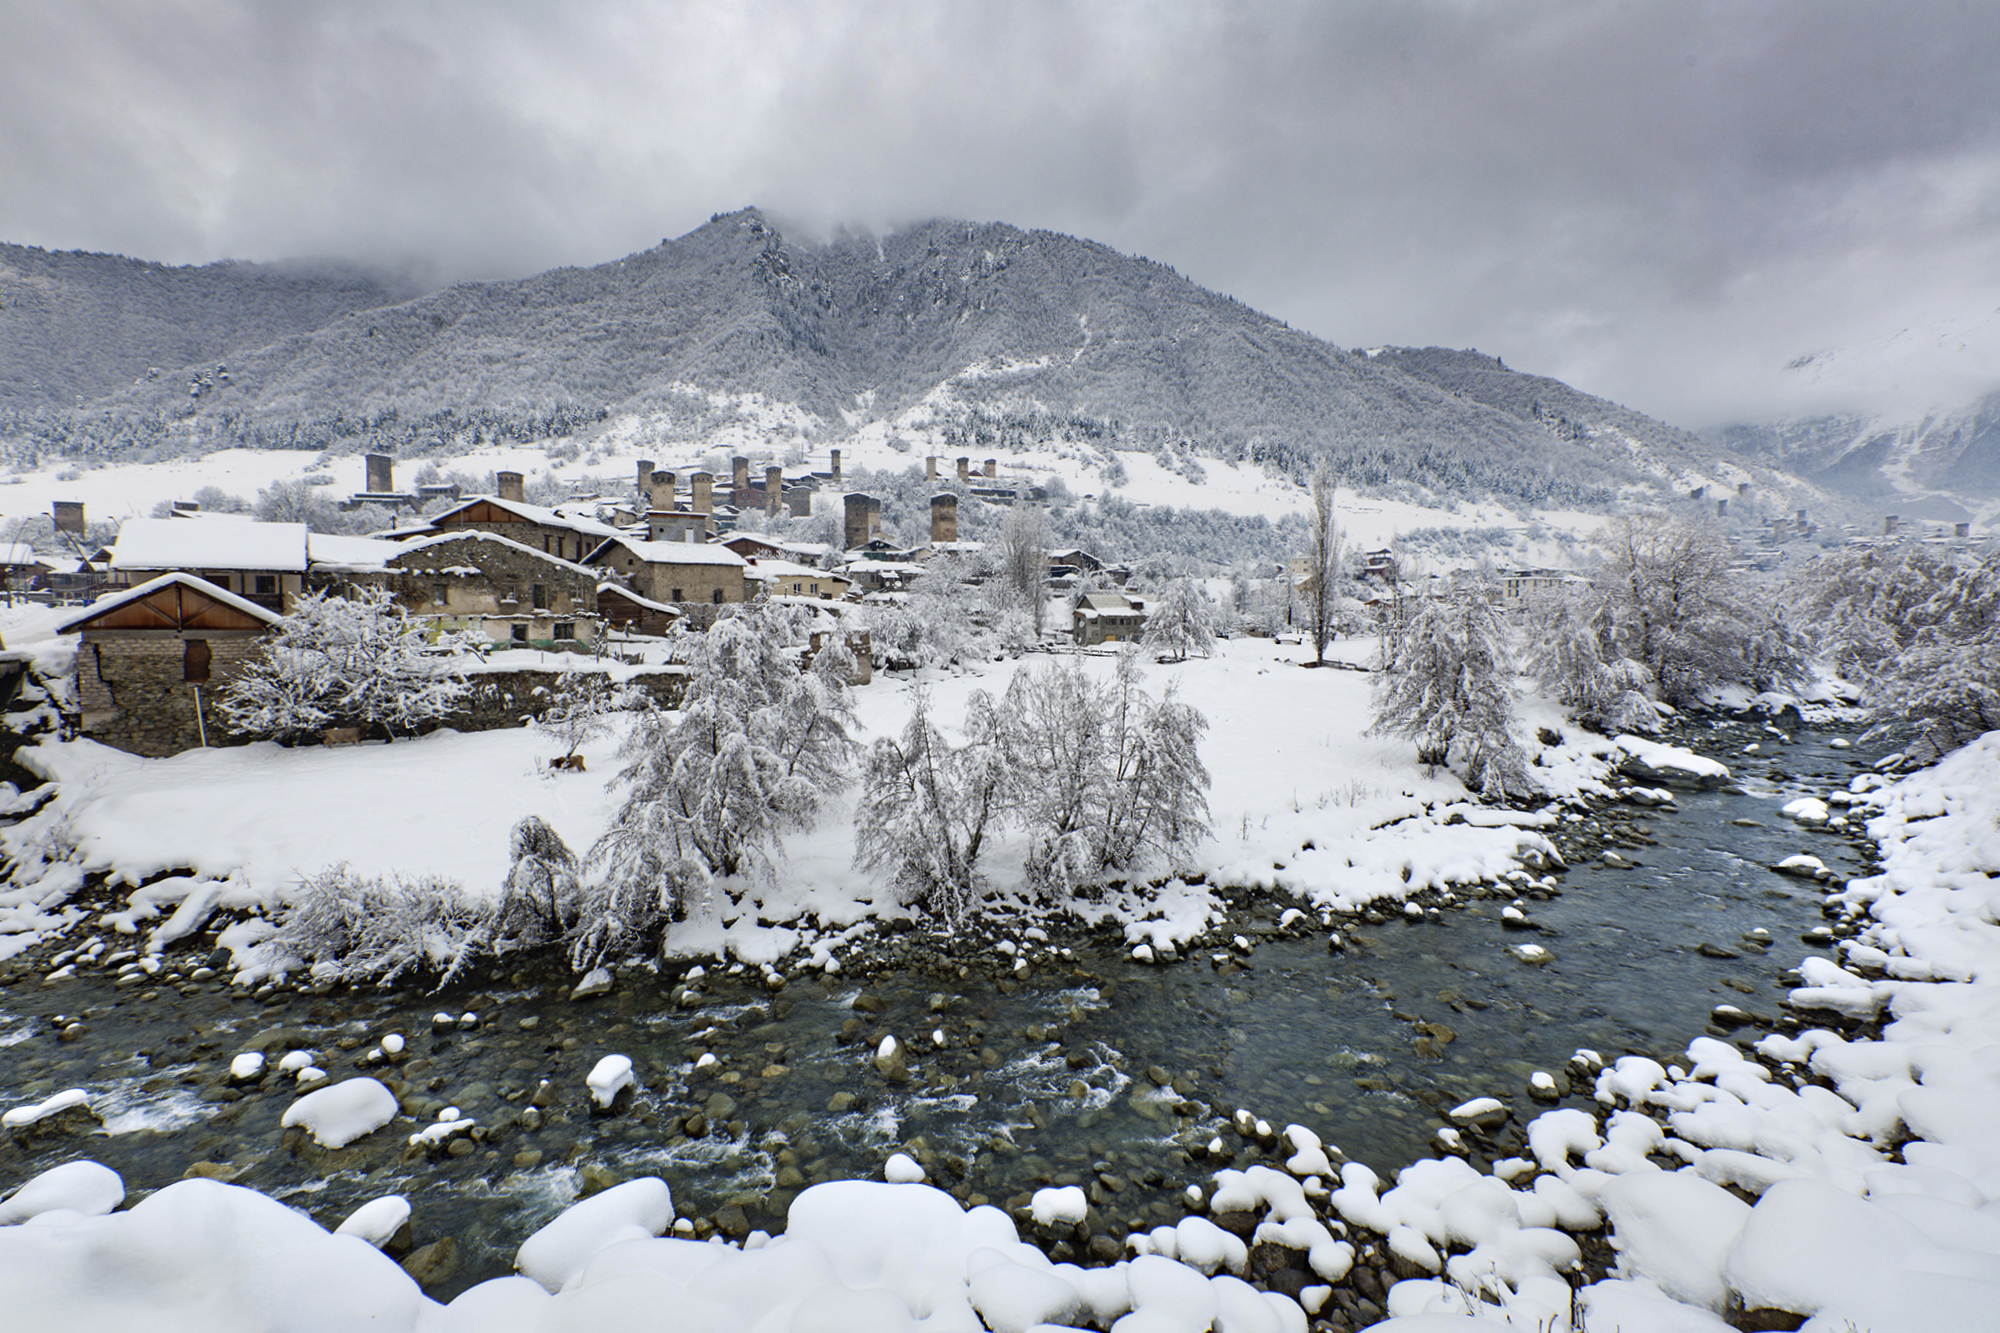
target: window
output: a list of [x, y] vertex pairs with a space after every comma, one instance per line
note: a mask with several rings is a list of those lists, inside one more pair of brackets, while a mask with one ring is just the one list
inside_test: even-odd
[[713, 592], [712, 600], [714, 604], [722, 604], [724, 601], [724, 594], [722, 589], [718, 588]]
[[264, 596], [275, 596], [278, 592], [278, 580], [276, 575], [255, 575], [255, 590], [257, 595]]
[[556, 622], [553, 627], [553, 639], [559, 641], [568, 641], [576, 639], [574, 622]]
[[184, 681], [198, 684], [210, 681], [211, 651], [208, 642], [204, 639], [188, 639], [184, 645]]
[[675, 603], [679, 603], [685, 600], [683, 596], [683, 590], [677, 587], [672, 590], [672, 596], [669, 600]]
[[528, 626], [524, 624], [513, 624], [511, 628], [510, 641], [516, 644], [525, 644], [529, 642], [528, 631]]
[[532, 586], [532, 607], [537, 610], [548, 610], [548, 594], [546, 585], [537, 584]]

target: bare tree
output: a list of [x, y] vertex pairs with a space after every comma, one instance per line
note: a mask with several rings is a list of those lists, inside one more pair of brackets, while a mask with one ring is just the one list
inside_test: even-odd
[[1042, 510], [1022, 503], [1010, 510], [1002, 531], [999, 571], [1003, 584], [1031, 615], [1037, 639], [1043, 633], [1046, 611], [1045, 583], [1047, 576], [1048, 529]]
[[1309, 552], [1310, 567], [1304, 584], [1317, 663], [1323, 663], [1327, 646], [1333, 637], [1338, 611], [1338, 587], [1340, 567], [1340, 538], [1335, 519], [1335, 483], [1329, 467], [1323, 463], [1316, 467], [1311, 480], [1312, 504], [1312, 525]]

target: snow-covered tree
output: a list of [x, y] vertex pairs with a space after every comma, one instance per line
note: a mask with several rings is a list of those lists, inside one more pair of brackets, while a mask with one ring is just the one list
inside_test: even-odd
[[1214, 649], [1216, 610], [1194, 578], [1181, 578], [1172, 582], [1147, 619], [1142, 638], [1142, 645], [1179, 663], [1193, 653], [1208, 657]]
[[1647, 516], [1619, 519], [1601, 538], [1606, 557], [1598, 572], [1597, 589], [1610, 610], [1617, 649], [1646, 667], [1662, 699], [1675, 706], [1693, 701], [1709, 687], [1736, 682], [1763, 690], [1795, 684], [1804, 678], [1803, 640], [1782, 621], [1776, 600], [1760, 593], [1730, 565], [1728, 547], [1712, 522]]
[[536, 729], [565, 749], [557, 766], [570, 766], [581, 746], [611, 732], [611, 714], [626, 706], [625, 692], [615, 688], [606, 672], [580, 670], [573, 667], [563, 671], [551, 687], [549, 701], [534, 722]]
[[919, 686], [911, 719], [900, 738], [877, 739], [866, 760], [863, 792], [856, 816], [856, 865], [885, 873], [899, 901], [919, 908], [943, 929], [956, 930], [976, 913], [983, 883], [978, 861], [988, 833], [1001, 819], [1017, 772], [1010, 763], [1006, 721], [989, 693], [977, 690], [967, 702], [965, 745], [951, 747], [930, 719], [928, 690]]
[[409, 881], [394, 876], [384, 879], [355, 875], [344, 862], [307, 877], [277, 916], [274, 933], [258, 949], [277, 971], [306, 966], [316, 977], [387, 984], [411, 973], [430, 972], [440, 990], [471, 964], [491, 952], [496, 904], [488, 897], [467, 894], [457, 883], [432, 875]]
[[473, 649], [469, 637], [456, 634], [431, 635], [423, 624], [394, 605], [386, 589], [363, 586], [346, 597], [320, 592], [303, 596], [269, 634], [258, 653], [224, 692], [220, 708], [233, 729], [241, 733], [289, 740], [339, 722], [381, 727], [389, 738], [445, 716], [460, 705], [468, 689], [462, 664]]
[[1525, 763], [1513, 738], [1512, 670], [1504, 629], [1491, 603], [1474, 591], [1430, 599], [1384, 638], [1381, 672], [1376, 682], [1375, 717], [1370, 733], [1406, 736], [1415, 742], [1420, 762], [1433, 767], [1445, 764], [1454, 745], [1458, 745], [1467, 765], [1467, 785], [1497, 797], [1530, 789]]
[[1643, 665], [1618, 653], [1608, 604], [1588, 590], [1580, 589], [1546, 597], [1532, 611], [1527, 622], [1527, 674], [1580, 724], [1608, 733], [1657, 728], [1657, 715], [1645, 689], [1649, 677]]
[[1334, 511], [1336, 487], [1330, 468], [1323, 463], [1314, 470], [1311, 482], [1312, 513], [1308, 565], [1303, 581], [1316, 663], [1324, 663], [1326, 649], [1332, 638], [1338, 621], [1341, 571], [1340, 542]]
[[1049, 536], [1046, 518], [1039, 507], [1023, 503], [1010, 510], [1002, 528], [998, 560], [998, 575], [1011, 600], [1029, 614], [1037, 638], [1044, 631], [1046, 608], [1047, 553], [1049, 548]]
[[[643, 712], [619, 754], [627, 761], [616, 782], [625, 794], [610, 826], [588, 858], [601, 873], [586, 896], [586, 914], [647, 925], [644, 904], [677, 919], [715, 876], [733, 876], [768, 867], [780, 833], [813, 826], [825, 798], [845, 787], [854, 750], [852, 705], [838, 653], [822, 652], [812, 673], [798, 669], [803, 619], [786, 608], [768, 608], [720, 621], [693, 645], [686, 692], [676, 715], [652, 708]], [[625, 932], [613, 929], [608, 937], [587, 921], [592, 941], [581, 955], [598, 955], [624, 941]]]
[[581, 886], [579, 860], [558, 833], [538, 816], [527, 815], [510, 832], [510, 864], [495, 922], [496, 948], [539, 946], [561, 938], [576, 923]]

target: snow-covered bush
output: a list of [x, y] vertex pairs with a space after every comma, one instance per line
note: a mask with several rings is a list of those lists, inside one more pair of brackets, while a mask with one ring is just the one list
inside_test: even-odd
[[496, 949], [537, 946], [553, 941], [570, 930], [579, 916], [579, 860], [558, 833], [538, 816], [526, 816], [510, 832], [511, 861], [494, 929]]
[[317, 976], [387, 984], [409, 973], [430, 971], [442, 988], [491, 947], [497, 905], [489, 898], [470, 896], [454, 882], [432, 875], [409, 881], [394, 876], [384, 879], [355, 876], [343, 862], [309, 877], [275, 919], [275, 932], [261, 948], [280, 970], [305, 965]]
[[1527, 621], [1527, 674], [1580, 724], [1608, 734], [1658, 729], [1658, 714], [1645, 691], [1650, 679], [1644, 665], [1618, 654], [1609, 606], [1599, 597], [1586, 590], [1552, 595], [1535, 606]]
[[885, 871], [898, 901], [918, 907], [944, 928], [955, 928], [975, 914], [983, 882], [977, 866], [986, 835], [1001, 819], [1015, 774], [1009, 762], [1006, 728], [999, 707], [986, 691], [975, 691], [967, 702], [966, 745], [952, 748], [930, 721], [928, 691], [919, 687], [911, 720], [900, 738], [879, 738], [867, 756], [862, 796], [856, 818], [856, 863], [864, 869]]
[[1173, 581], [1148, 618], [1143, 632], [1142, 645], [1177, 662], [1193, 654], [1208, 656], [1212, 654], [1215, 640], [1215, 608], [1197, 582], [1190, 577]]
[[854, 754], [852, 701], [844, 679], [853, 666], [843, 649], [819, 652], [811, 672], [798, 668], [807, 619], [783, 607], [767, 607], [721, 621], [691, 644], [688, 685], [678, 714], [648, 708], [619, 752], [627, 762], [617, 779], [624, 800], [587, 859], [600, 874], [585, 890], [575, 958], [581, 968], [652, 927], [659, 913], [678, 918], [715, 876], [731, 876], [767, 868], [779, 833], [813, 826], [824, 798], [845, 788]]
[[235, 732], [289, 741], [337, 723], [381, 727], [389, 737], [447, 715], [463, 701], [468, 689], [461, 663], [471, 650], [469, 637], [457, 634], [431, 635], [423, 624], [396, 607], [386, 589], [365, 586], [344, 597], [323, 592], [304, 595], [273, 629], [243, 673], [223, 691], [220, 710]]
[[611, 732], [610, 714], [629, 705], [626, 692], [613, 686], [604, 672], [580, 670], [572, 667], [563, 671], [551, 687], [549, 703], [534, 721], [535, 728], [565, 749], [559, 763], [566, 765], [572, 762], [582, 745]]

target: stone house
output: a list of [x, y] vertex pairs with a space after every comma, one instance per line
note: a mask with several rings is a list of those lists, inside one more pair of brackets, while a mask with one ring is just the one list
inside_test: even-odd
[[242, 673], [280, 614], [193, 574], [176, 571], [110, 596], [58, 626], [59, 633], [80, 635], [75, 674], [84, 735], [115, 748], [151, 758], [231, 739], [213, 705], [217, 694]]
[[747, 562], [737, 553], [721, 546], [687, 542], [650, 542], [620, 535], [602, 543], [582, 561], [595, 570], [610, 572], [648, 600], [670, 605], [742, 603], [748, 599]]
[[608, 538], [618, 535], [618, 530], [595, 519], [563, 509], [527, 504], [521, 497], [520, 475], [502, 472], [500, 495], [474, 497], [430, 519], [429, 530], [438, 534], [471, 530], [502, 535], [527, 547], [563, 560], [578, 561]]
[[307, 526], [302, 523], [270, 523], [230, 517], [130, 519], [122, 523], [109, 560], [109, 581], [115, 588], [142, 584], [167, 573], [185, 572], [271, 611], [284, 614], [303, 589], [309, 563]]
[[1076, 644], [1086, 646], [1110, 642], [1136, 642], [1143, 634], [1147, 617], [1143, 605], [1121, 594], [1107, 591], [1089, 591], [1078, 596], [1073, 612], [1073, 638]]
[[411, 615], [435, 622], [440, 629], [480, 633], [495, 645], [559, 650], [587, 646], [596, 640], [599, 624], [596, 570], [550, 555], [503, 535], [477, 530], [460, 530], [399, 542], [350, 541], [340, 553], [350, 557], [350, 563], [315, 563], [313, 574], [315, 586], [373, 585], [388, 588], [397, 604]]

